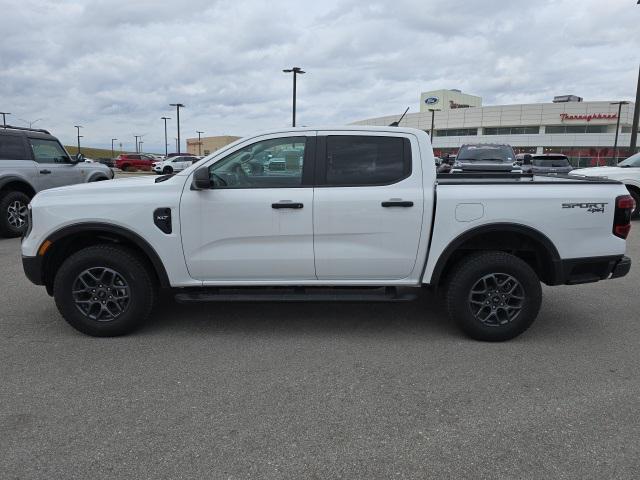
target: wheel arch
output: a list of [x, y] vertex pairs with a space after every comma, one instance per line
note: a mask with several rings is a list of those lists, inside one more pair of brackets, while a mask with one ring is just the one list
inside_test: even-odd
[[543, 233], [531, 227], [525, 225], [512, 223], [492, 223], [494, 224], [483, 225], [464, 232], [449, 243], [440, 256], [435, 266], [429, 284], [437, 286], [444, 282], [452, 268], [461, 258], [470, 253], [489, 250], [505, 251], [513, 254], [527, 262], [536, 272], [541, 280], [548, 285], [554, 285], [561, 280], [561, 259], [556, 247], [550, 239]]
[[91, 222], [75, 224], [64, 227], [47, 236], [46, 241], [50, 241], [51, 245], [44, 255], [42, 273], [43, 281], [47, 288], [48, 292], [51, 292], [55, 275], [65, 258], [83, 248], [100, 243], [111, 243], [125, 246], [139, 254], [142, 259], [155, 275], [160, 287], [169, 289], [170, 285], [168, 275], [160, 257], [152, 246], [142, 237], [136, 233], [126, 228], [108, 223]]
[[36, 189], [25, 179], [21, 177], [17, 176], [8, 176], [0, 179], [0, 191], [4, 192], [9, 191], [19, 191], [25, 194], [31, 198], [36, 195]]

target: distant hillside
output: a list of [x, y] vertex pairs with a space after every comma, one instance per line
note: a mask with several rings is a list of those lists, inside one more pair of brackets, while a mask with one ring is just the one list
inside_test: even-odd
[[[92, 159], [105, 158], [111, 158], [111, 149], [103, 149], [88, 147], [81, 146], [81, 151], [84, 156]], [[76, 146], [65, 145], [64, 148], [72, 155], [76, 155], [78, 150]], [[121, 151], [116, 149], [114, 153], [116, 157], [122, 153], [136, 153], [134, 152]]]

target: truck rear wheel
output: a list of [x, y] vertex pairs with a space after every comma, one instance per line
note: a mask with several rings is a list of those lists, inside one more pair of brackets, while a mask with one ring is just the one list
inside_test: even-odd
[[67, 322], [76, 329], [91, 336], [105, 337], [124, 335], [139, 327], [149, 316], [152, 310], [156, 295], [152, 274], [135, 253], [123, 247], [110, 245], [97, 245], [82, 249], [65, 260], [55, 276], [53, 293], [57, 307]]
[[521, 334], [530, 326], [537, 316], [541, 303], [542, 295], [540, 282], [535, 272], [527, 263], [515, 256], [504, 252], [495, 251], [471, 255], [462, 259], [452, 272], [446, 294], [446, 301], [448, 313], [451, 319], [457, 322], [461, 329], [472, 338], [485, 341], [503, 341], [511, 339]]
[[5, 237], [19, 237], [28, 229], [28, 206], [30, 199], [26, 194], [18, 191], [10, 191], [5, 193], [0, 193], [0, 236]]

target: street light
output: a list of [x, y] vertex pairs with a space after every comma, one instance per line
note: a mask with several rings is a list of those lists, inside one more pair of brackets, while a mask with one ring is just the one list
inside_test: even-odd
[[201, 134], [205, 132], [202, 131], [196, 131], [198, 135], [198, 155], [201, 156]]
[[139, 135], [134, 135], [135, 139], [135, 152], [138, 153], [139, 153], [139, 148], [138, 139], [142, 137]]
[[39, 118], [35, 120], [31, 121], [19, 118], [17, 119], [29, 125], [29, 128], [33, 128], [31, 127], [37, 122], [43, 119]]
[[180, 151], [180, 108], [184, 108], [185, 106], [184, 104], [178, 103], [173, 103], [169, 105], [171, 106], [175, 106], [176, 107], [177, 119], [177, 152], [179, 155]]
[[171, 119], [171, 117], [164, 117], [164, 116], [160, 118], [163, 119], [164, 123], [164, 127], [165, 149], [165, 159], [168, 155], [168, 151], [167, 132], [167, 120]]
[[176, 152], [179, 153], [179, 149], [178, 144], [179, 146], [179, 142], [178, 138], [174, 137], [174, 138], [176, 145]]
[[144, 143], [141, 139], [139, 142], [139, 150], [141, 154], [142, 152], [142, 144]]
[[296, 125], [296, 80], [297, 74], [303, 74], [307, 73], [299, 67], [294, 67], [290, 69], [284, 69], [283, 72], [286, 73], [293, 73], [293, 98], [292, 119], [292, 126], [295, 127]]
[[433, 146], [434, 123], [434, 119], [435, 111], [441, 111], [438, 109], [434, 109], [430, 108], [428, 109], [431, 113], [431, 122], [430, 139]]
[[84, 128], [80, 125], [74, 125], [74, 126], [77, 130], [77, 142], [78, 154], [82, 153], [81, 152], [80, 143], [81, 134], [80, 136], [80, 128]]
[[2, 113], [3, 121], [3, 126], [6, 130], [6, 115], [11, 115], [11, 113], [9, 112], [0, 112], [1, 115]]
[[116, 138], [112, 138], [111, 141], [112, 158], [112, 159], [115, 158], [114, 149], [114, 141], [118, 139]]
[[625, 105], [631, 103], [627, 101], [620, 101], [618, 102], [611, 102], [611, 105], [618, 105], [618, 112], [617, 117], [616, 130], [614, 144], [614, 159], [616, 166], [617, 164], [617, 158], [618, 148], [617, 146], [619, 129], [620, 123], [621, 109], [622, 105]]
[[636, 151], [637, 139], [637, 135], [639, 126], [640, 114], [640, 69], [639, 69], [635, 103], [634, 108], [634, 112], [632, 124], [632, 129], [630, 142], [631, 154], [634, 154]]

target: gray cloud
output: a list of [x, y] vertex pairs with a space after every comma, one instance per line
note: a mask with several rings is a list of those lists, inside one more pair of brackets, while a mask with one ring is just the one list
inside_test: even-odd
[[592, 99], [632, 99], [636, 81], [640, 7], [631, 0], [604, 2], [598, 0], [496, 1], [428, 0], [298, 2], [290, 0], [257, 1], [207, 0], [160, 2], [149, 0], [100, 0], [90, 1], [0, 0], [0, 110], [10, 110], [16, 118], [45, 119], [37, 124], [51, 129], [65, 142], [74, 143], [74, 123], [83, 124], [86, 144], [108, 146], [113, 135], [123, 141], [125, 148], [133, 148], [133, 134], [145, 134], [145, 150], [163, 151], [162, 115], [175, 116], [168, 104], [179, 101], [188, 105], [181, 115], [183, 137], [194, 136], [197, 129], [214, 134], [244, 134], [260, 129], [287, 125], [290, 121], [290, 79], [280, 69], [299, 64], [309, 72], [299, 80], [299, 123], [309, 125], [345, 123], [364, 118], [401, 112], [408, 106], [417, 111], [419, 91], [436, 88], [457, 88], [483, 96], [485, 104], [549, 101], [554, 94], [573, 93]]

